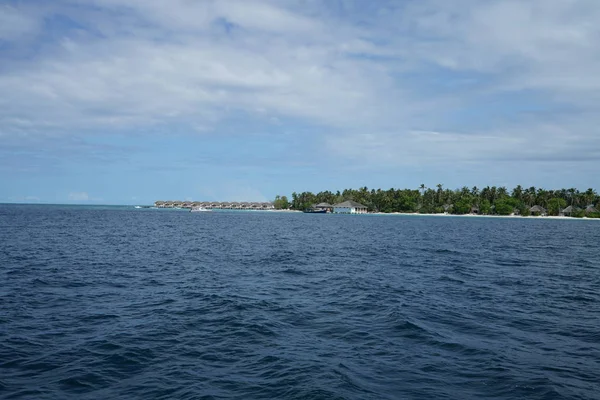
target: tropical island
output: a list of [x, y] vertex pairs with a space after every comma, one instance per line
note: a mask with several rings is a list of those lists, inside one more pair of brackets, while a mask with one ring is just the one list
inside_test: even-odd
[[357, 203], [371, 213], [401, 213], [473, 215], [496, 215], [507, 216], [511, 215], [530, 216], [563, 216], [579, 218], [600, 218], [600, 197], [594, 189], [590, 188], [583, 192], [575, 188], [552, 190], [534, 187], [524, 188], [519, 185], [510, 191], [505, 187], [487, 186], [481, 189], [477, 187], [463, 187], [455, 190], [445, 189], [441, 183], [432, 188], [422, 184], [417, 189], [369, 189], [365, 187], [358, 189], [346, 189], [340, 192], [324, 191], [315, 194], [311, 192], [292, 193], [291, 200], [285, 195], [276, 197], [272, 204], [275, 209], [310, 210], [325, 208], [333, 211], [335, 206], [347, 202]]

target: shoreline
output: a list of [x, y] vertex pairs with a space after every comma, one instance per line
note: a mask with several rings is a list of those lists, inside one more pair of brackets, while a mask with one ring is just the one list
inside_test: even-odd
[[368, 215], [383, 215], [406, 216], [416, 216], [439, 217], [456, 217], [477, 218], [475, 217], [484, 218], [501, 218], [524, 219], [539, 219], [544, 220], [548, 219], [561, 220], [596, 220], [600, 221], [600, 218], [592, 218], [584, 217], [580, 218], [564, 216], [531, 216], [509, 215], [488, 215], [466, 214], [457, 214], [435, 213], [404, 213], [396, 212], [390, 213], [376, 212], [365, 214]]
[[[348, 214], [342, 213], [338, 214], [330, 213], [326, 215], [365, 215], [382, 216], [431, 217], [455, 217], [466, 218], [515, 219], [544, 220], [595, 220], [600, 221], [600, 218], [595, 218], [583, 217], [579, 218], [566, 216], [531, 216], [509, 215], [488, 215], [466, 214], [432, 213], [411, 213], [393, 212], [389, 213], [379, 212], [371, 212], [363, 214]], [[96, 207], [119, 208], [138, 207], [133, 205], [99, 204], [61, 204], [39, 203], [0, 203], [0, 206], [37, 206]], [[300, 210], [283, 209], [215, 209], [210, 211], [223, 212], [241, 212], [264, 213], [304, 213]], [[190, 210], [186, 208], [166, 208], [151, 206], [138, 206], [142, 209], [147, 209], [169, 211], [189, 212]]]

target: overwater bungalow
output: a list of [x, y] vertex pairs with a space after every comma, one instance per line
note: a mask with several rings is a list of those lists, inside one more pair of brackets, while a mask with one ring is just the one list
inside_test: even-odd
[[350, 200], [339, 203], [333, 206], [333, 213], [352, 214], [367, 214], [367, 207], [357, 202]]
[[262, 203], [263, 209], [275, 209], [274, 204], [269, 202], [264, 202]]
[[213, 202], [203, 201], [163, 201], [159, 200], [154, 202], [154, 205], [159, 208], [188, 208], [203, 207], [209, 209], [224, 209], [247, 210], [270, 210], [274, 209], [273, 203], [269, 202], [223, 202], [211, 201]]

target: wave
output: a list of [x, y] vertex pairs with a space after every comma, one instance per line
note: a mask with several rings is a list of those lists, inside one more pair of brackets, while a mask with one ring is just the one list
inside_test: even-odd
[[96, 210], [63, 208], [57, 213], [50, 207], [43, 212], [10, 212], [2, 217], [23, 228], [9, 235], [0, 229], [0, 263], [2, 315], [0, 325], [0, 397], [45, 399], [91, 398], [278, 398], [293, 399], [498, 398], [595, 398], [598, 351], [597, 307], [600, 302], [600, 270], [596, 267], [598, 231], [588, 225], [543, 221], [547, 229], [524, 229], [518, 220], [473, 219], [311, 218], [295, 213], [256, 214], [216, 213], [200, 224], [187, 213], [141, 213], [135, 210]]

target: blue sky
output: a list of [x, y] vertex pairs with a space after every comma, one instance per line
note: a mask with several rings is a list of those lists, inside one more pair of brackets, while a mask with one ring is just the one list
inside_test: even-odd
[[449, 188], [477, 185], [600, 188], [600, 3], [596, 0], [407, 0], [403, 1], [321, 0], [258, 1], [250, 0], [92, 0], [20, 1], [0, 0], [0, 202], [146, 204], [158, 199], [263, 201], [295, 191], [367, 187], [374, 188], [433, 186], [440, 183]]

